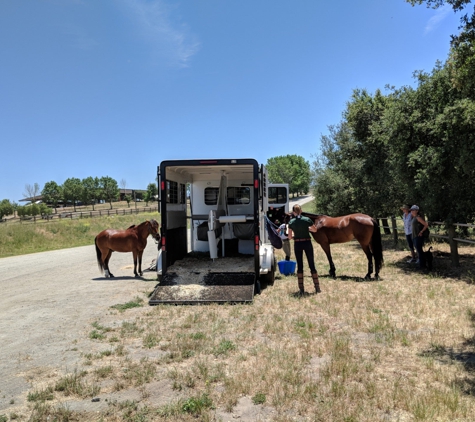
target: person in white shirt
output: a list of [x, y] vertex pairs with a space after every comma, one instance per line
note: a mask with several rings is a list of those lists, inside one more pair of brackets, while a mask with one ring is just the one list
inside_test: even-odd
[[288, 230], [287, 225], [290, 220], [290, 216], [289, 215], [285, 215], [284, 220], [284, 222], [279, 226], [277, 231], [279, 235], [279, 236], [282, 240], [282, 248], [285, 254], [285, 259], [286, 261], [290, 261], [291, 249], [290, 242], [288, 238]]
[[404, 229], [407, 242], [409, 248], [411, 253], [411, 258], [408, 263], [416, 262], [416, 255], [413, 242], [412, 233], [412, 221], [413, 217], [410, 211], [410, 206], [405, 205], [400, 208], [403, 212], [402, 218], [404, 222]]

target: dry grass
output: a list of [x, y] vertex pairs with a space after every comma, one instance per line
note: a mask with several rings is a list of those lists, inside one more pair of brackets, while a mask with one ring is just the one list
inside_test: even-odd
[[[25, 420], [61, 420], [122, 421], [152, 421], [223, 420], [220, 412], [235, 410], [239, 401], [247, 396], [257, 415], [265, 410], [265, 415], [252, 420], [295, 421], [472, 421], [475, 413], [475, 299], [475, 249], [461, 248], [461, 267], [455, 270], [449, 265], [448, 246], [441, 244], [434, 247], [441, 254], [435, 258], [435, 271], [431, 274], [418, 273], [406, 261], [410, 255], [388, 243], [385, 247], [385, 262], [380, 281], [365, 282], [361, 278], [367, 272], [364, 254], [356, 243], [332, 246], [338, 278], [328, 278], [328, 265], [321, 249], [315, 244], [316, 263], [321, 275], [322, 294], [296, 297], [297, 283], [295, 276], [278, 276], [274, 286], [264, 289], [251, 305], [168, 306], [105, 309], [103, 320], [91, 322], [91, 329], [99, 335], [83, 339], [89, 346], [76, 371], [38, 389], [32, 389], [32, 397], [39, 397], [29, 411], [16, 416]], [[108, 408], [99, 412], [73, 412], [61, 404], [75, 393], [78, 399], [88, 392], [109, 400]], [[135, 400], [112, 400], [113, 394], [136, 391]], [[306, 291], [313, 292], [310, 275], [305, 271]], [[159, 385], [162, 396], [152, 395]], [[145, 301], [151, 290], [141, 292]], [[64, 385], [73, 385], [67, 390], [57, 391]]]

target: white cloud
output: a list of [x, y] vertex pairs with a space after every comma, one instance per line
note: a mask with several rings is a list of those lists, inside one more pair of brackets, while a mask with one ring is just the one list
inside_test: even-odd
[[132, 17], [138, 27], [141, 34], [153, 47], [153, 53], [155, 57], [167, 60], [170, 64], [182, 67], [188, 67], [190, 60], [199, 50], [200, 44], [195, 38], [189, 29], [186, 24], [180, 24], [174, 23], [171, 17], [169, 7], [161, 0], [122, 0], [126, 6], [128, 11], [132, 12]]
[[439, 25], [446, 17], [452, 10], [452, 7], [447, 4], [435, 10], [435, 15], [431, 17], [426, 25], [424, 32], [424, 34], [427, 34], [436, 29]]

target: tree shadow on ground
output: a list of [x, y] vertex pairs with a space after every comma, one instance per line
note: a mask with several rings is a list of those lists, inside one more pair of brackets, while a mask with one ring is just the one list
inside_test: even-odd
[[[458, 348], [444, 346], [436, 344], [420, 353], [420, 356], [425, 357], [431, 357], [441, 363], [444, 364], [460, 363], [466, 372], [465, 377], [454, 379], [454, 385], [464, 394], [471, 396], [475, 396], [475, 335], [461, 343]], [[470, 311], [469, 317], [470, 317], [472, 325], [475, 329], [475, 312]]]
[[[475, 255], [467, 254], [459, 254], [459, 266], [455, 267], [452, 262], [450, 253], [434, 250], [433, 251], [433, 266], [432, 271], [427, 271], [427, 273], [435, 277], [457, 279], [468, 284], [475, 284]], [[402, 259], [392, 264], [405, 273], [410, 274], [418, 271], [418, 265], [414, 263], [410, 263], [406, 262], [412, 257], [409, 254]]]

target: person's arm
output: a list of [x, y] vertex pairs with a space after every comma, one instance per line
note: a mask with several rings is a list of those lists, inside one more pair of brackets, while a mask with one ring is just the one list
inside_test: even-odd
[[291, 228], [289, 226], [288, 231], [288, 238], [290, 241], [293, 237], [293, 232]]
[[428, 229], [428, 224], [424, 219], [419, 216], [417, 218], [418, 222], [422, 224], [424, 226], [420, 232], [419, 231], [418, 236], [422, 236], [424, 231]]

